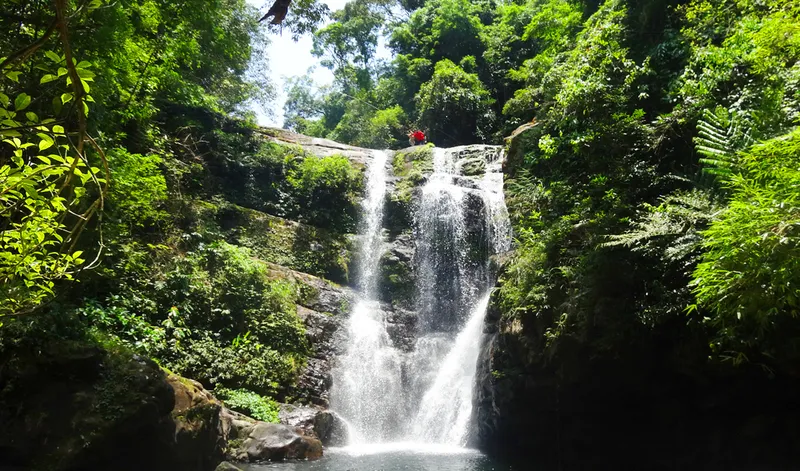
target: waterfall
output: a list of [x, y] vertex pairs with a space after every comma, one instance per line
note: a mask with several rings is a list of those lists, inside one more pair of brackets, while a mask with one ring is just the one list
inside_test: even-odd
[[375, 151], [366, 173], [366, 194], [362, 206], [363, 211], [362, 228], [363, 241], [359, 253], [359, 291], [357, 300], [348, 321], [348, 348], [333, 372], [333, 386], [331, 392], [331, 406], [350, 423], [350, 443], [382, 442], [392, 437], [402, 412], [402, 396], [401, 379], [402, 359], [400, 353], [393, 347], [385, 326], [385, 318], [378, 302], [374, 300], [378, 264], [383, 250], [382, 227], [383, 213], [387, 184], [386, 168], [388, 157], [387, 152]]
[[[472, 396], [483, 322], [488, 304], [492, 279], [488, 275], [488, 257], [478, 260], [470, 260], [467, 246], [470, 242], [461, 228], [465, 226], [467, 196], [471, 192], [481, 200], [484, 214], [485, 237], [482, 242], [487, 245], [484, 253], [495, 254], [507, 251], [510, 247], [510, 225], [503, 195], [502, 153], [499, 149], [490, 147], [484, 156], [486, 168], [483, 176], [472, 189], [460, 176], [460, 169], [456, 157], [460, 149], [439, 149], [434, 155], [434, 172], [424, 188], [418, 216], [420, 250], [420, 314], [434, 317], [436, 321], [424, 324], [429, 328], [450, 328], [459, 332], [441, 360], [424, 395], [411, 425], [410, 438], [415, 441], [463, 446], [467, 441], [472, 410]], [[457, 287], [447, 286], [453, 296], [448, 300], [438, 299], [444, 292], [435, 284], [455, 280]], [[435, 331], [420, 334], [418, 345], [437, 335]], [[465, 323], [461, 320], [466, 313], [470, 313]]]
[[[331, 405], [351, 426], [350, 444], [404, 442], [465, 446], [470, 427], [473, 388], [483, 324], [493, 280], [489, 266], [489, 255], [506, 252], [510, 246], [510, 227], [502, 189], [502, 151], [498, 146], [473, 146], [453, 149], [433, 149], [433, 171], [417, 194], [414, 227], [417, 315], [416, 338], [410, 351], [402, 351], [393, 345], [387, 327], [386, 317], [375, 297], [380, 258], [383, 252], [382, 228], [383, 204], [387, 192], [386, 153], [376, 151], [366, 173], [367, 188], [363, 206], [362, 243], [359, 254], [359, 296], [348, 322], [348, 345], [333, 373]], [[464, 154], [469, 154], [474, 161], [476, 152], [485, 166], [483, 175], [463, 174]]]
[[411, 436], [416, 441], [454, 445], [465, 445], [469, 429], [469, 420], [471, 416], [473, 384], [476, 370], [483, 323], [490, 296], [487, 292], [475, 306], [465, 327], [459, 334], [437, 373], [435, 380], [424, 396], [418, 413], [414, 420]]

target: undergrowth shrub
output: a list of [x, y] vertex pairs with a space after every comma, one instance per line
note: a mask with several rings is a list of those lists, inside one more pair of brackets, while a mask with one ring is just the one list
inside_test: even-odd
[[227, 407], [233, 410], [262, 421], [274, 423], [278, 423], [279, 405], [273, 400], [255, 393], [246, 389], [236, 389], [218, 388], [214, 390], [215, 395], [224, 402]]

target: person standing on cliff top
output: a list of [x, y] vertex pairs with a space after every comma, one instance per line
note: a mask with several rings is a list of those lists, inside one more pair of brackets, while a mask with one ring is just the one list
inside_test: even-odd
[[424, 144], [426, 141], [426, 136], [421, 130], [417, 130], [409, 133], [409, 144], [412, 146]]

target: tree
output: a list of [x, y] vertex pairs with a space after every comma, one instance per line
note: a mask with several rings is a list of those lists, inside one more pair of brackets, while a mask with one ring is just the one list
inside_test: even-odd
[[378, 41], [378, 32], [384, 23], [383, 13], [374, 0], [352, 0], [342, 9], [332, 15], [333, 23], [315, 33], [312, 54], [322, 58], [321, 64], [333, 71], [339, 84], [345, 92], [351, 93], [358, 89], [370, 89], [377, 69], [373, 63]]
[[[4, 80], [0, 94], [0, 135], [3, 139], [0, 151], [0, 266], [0, 316], [31, 313], [54, 295], [55, 282], [70, 280], [85, 262], [77, 245], [82, 233], [103, 206], [108, 180], [108, 168], [104, 152], [87, 130], [88, 103], [95, 101], [89, 93], [95, 76], [91, 63], [74, 58], [70, 35], [70, 21], [79, 18], [80, 12], [74, 11], [64, 0], [58, 0], [51, 13], [54, 18], [45, 32], [40, 35], [26, 27], [23, 39], [36, 39], [0, 60], [0, 67]], [[52, 84], [45, 93], [35, 93], [37, 100], [23, 90], [36, 81], [41, 85]], [[45, 47], [51, 37], [56, 43], [58, 53]], [[98, 5], [91, 5], [86, 11], [95, 10]], [[34, 75], [31, 70], [48, 72]], [[94, 247], [98, 256], [101, 248]]]
[[284, 127], [294, 131], [303, 133], [309, 120], [321, 117], [323, 110], [323, 103], [320, 97], [320, 91], [316, 89], [313, 79], [309, 75], [287, 78], [285, 85], [286, 100], [284, 104]]
[[460, 66], [445, 58], [436, 64], [433, 78], [421, 86], [416, 98], [418, 104], [419, 122], [422, 127], [428, 130], [429, 139], [443, 146], [482, 141], [486, 139], [494, 119], [491, 107], [493, 100], [476, 74], [467, 72]]

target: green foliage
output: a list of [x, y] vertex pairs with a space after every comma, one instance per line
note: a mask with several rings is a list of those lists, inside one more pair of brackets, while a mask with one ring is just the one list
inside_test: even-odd
[[[72, 280], [74, 274], [84, 264], [83, 251], [75, 249], [79, 237], [102, 203], [108, 177], [95, 165], [106, 165], [102, 152], [86, 132], [85, 117], [89, 110], [87, 102], [95, 101], [88, 93], [95, 76], [91, 63], [73, 59], [66, 33], [62, 36], [62, 46], [67, 56], [48, 50], [39, 51], [33, 45], [22, 49], [28, 62], [3, 61], [2, 73], [5, 79], [0, 90], [0, 221], [0, 316], [28, 313], [38, 308], [48, 299], [53, 297], [55, 285], [59, 280]], [[39, 84], [50, 84], [46, 93], [35, 93], [30, 85], [36, 78]], [[68, 132], [63, 125], [68, 120], [77, 120], [77, 129]], [[26, 89], [39, 96], [35, 99], [22, 89]], [[95, 146], [90, 153], [87, 149], [91, 142]]]
[[167, 220], [167, 213], [162, 209], [167, 197], [167, 187], [165, 177], [161, 170], [162, 160], [158, 155], [149, 155], [131, 154], [121, 147], [108, 152], [109, 165], [112, 169], [112, 178], [114, 183], [110, 188], [108, 204], [113, 215], [117, 217], [121, 223], [127, 226], [127, 231], [162, 224]]
[[325, 67], [331, 69], [340, 80], [344, 91], [349, 93], [358, 88], [366, 89], [370, 87], [374, 68], [373, 59], [378, 43], [377, 33], [384, 21], [384, 13], [379, 7], [381, 2], [370, 0], [354, 0], [345, 4], [343, 8], [332, 15], [333, 22], [315, 33], [313, 54], [322, 58], [321, 64]]
[[551, 1], [527, 2], [523, 5], [510, 4], [501, 8], [499, 21], [490, 27], [484, 37], [484, 41], [487, 45], [485, 56], [493, 68], [500, 69], [494, 74], [505, 73], [510, 79], [524, 83], [526, 87], [516, 90], [513, 98], [504, 105], [503, 112], [509, 116], [529, 119], [535, 106], [537, 98], [535, 90], [542, 78], [558, 59], [558, 55], [569, 49], [579, 31], [583, 20], [582, 9], [580, 3], [562, 0]]
[[403, 147], [407, 141], [406, 128], [407, 130], [407, 118], [404, 111], [398, 104], [393, 107], [376, 111], [374, 115], [370, 119], [366, 134], [372, 137], [370, 141], [364, 143], [364, 146], [369, 148], [384, 149]]
[[288, 78], [285, 85], [286, 99], [284, 103], [284, 128], [308, 135], [314, 135], [307, 132], [310, 125], [309, 121], [320, 116], [323, 110], [323, 103], [317, 91], [313, 89], [314, 83], [310, 76]]
[[245, 389], [238, 389], [234, 390], [223, 388], [218, 388], [214, 390], [215, 395], [224, 402], [226, 406], [233, 410], [265, 422], [278, 423], [279, 406], [275, 401]]
[[731, 204], [703, 234], [705, 252], [693, 275], [693, 286], [698, 302], [713, 313], [711, 322], [718, 330], [721, 349], [764, 354], [778, 361], [796, 361], [796, 351], [786, 344], [786, 335], [796, 335], [795, 328], [788, 328], [800, 312], [800, 223], [800, 195], [797, 190], [800, 179], [800, 133], [796, 130], [790, 134], [759, 144], [743, 155], [741, 164], [743, 171], [730, 179]]
[[[484, 40], [494, 45], [488, 34], [517, 38], [523, 24], [540, 25], [526, 32], [538, 37], [528, 45], [535, 54], [509, 75], [525, 85], [504, 105], [506, 114], [528, 120], [535, 116], [512, 140], [508, 158], [507, 202], [517, 238], [517, 249], [504, 266], [498, 298], [510, 336], [521, 325], [529, 351], [521, 354], [562, 367], [566, 348], [575, 342], [599, 357], [613, 358], [623, 351], [652, 355], [641, 343], [687, 339], [677, 350], [658, 350], [658, 355], [682, 355], [682, 367], [703, 368], [705, 361], [731, 357], [737, 362], [752, 361], [786, 374], [797, 357], [797, 279], [795, 244], [797, 168], [796, 131], [790, 131], [797, 116], [797, 49], [795, 43], [798, 11], [786, 2], [697, 1], [676, 9], [663, 9], [665, 20], [656, 34], [641, 23], [655, 20], [652, 2], [605, 1], [575, 30], [581, 5], [564, 2], [540, 2], [504, 7], [517, 14], [485, 28]], [[711, 189], [700, 171], [719, 177]], [[557, 22], [549, 13], [536, 17], [536, 12], [561, 11]], [[501, 62], [499, 57], [488, 55], [492, 64]], [[558, 35], [541, 34], [549, 28]]]
[[143, 266], [140, 273], [128, 273], [119, 281], [119, 293], [101, 302], [89, 302], [78, 311], [95, 328], [113, 334], [138, 351], [149, 354], [176, 373], [197, 379], [210, 386], [219, 384], [232, 388], [244, 387], [263, 394], [275, 395], [292, 381], [303, 364], [307, 349], [304, 327], [296, 314], [296, 288], [292, 283], [273, 279], [264, 263], [253, 258], [249, 250], [222, 242], [180, 256], [173, 254], [152, 266]]
[[420, 124], [427, 129], [430, 139], [448, 145], [485, 138], [494, 118], [490, 107], [493, 101], [488, 91], [484, 88], [477, 75], [468, 73], [447, 58], [436, 63], [433, 78], [421, 86], [417, 96], [419, 119]]
[[635, 251], [640, 251], [660, 257], [668, 261], [689, 265], [697, 261], [700, 246], [702, 242], [701, 232], [717, 217], [722, 207], [713, 201], [708, 194], [695, 190], [690, 192], [680, 192], [663, 197], [659, 206], [644, 204], [642, 208], [644, 214], [635, 221], [631, 231], [622, 234], [609, 236], [609, 241], [602, 245], [606, 247], [623, 246], [628, 247]]
[[752, 139], [749, 134], [749, 126], [740, 119], [738, 115], [729, 113], [721, 108], [717, 108], [714, 113], [704, 109], [703, 119], [698, 120], [698, 135], [695, 139], [697, 152], [703, 157], [699, 160], [704, 166], [705, 171], [721, 179], [727, 179], [737, 168], [737, 157], [736, 153], [752, 144]]
[[80, 36], [82, 46], [92, 52], [94, 60], [108, 72], [105, 80], [97, 85], [105, 98], [100, 113], [121, 121], [132, 120], [141, 122], [153, 117], [160, 109], [160, 100], [223, 111], [232, 111], [243, 102], [260, 95], [266, 99], [272, 92], [263, 67], [254, 66], [255, 74], [245, 75], [245, 70], [252, 56], [257, 59], [262, 56], [253, 54], [250, 38], [258, 38], [255, 44], [268, 42], [256, 23], [258, 13], [242, 0], [224, 0], [211, 5], [204, 2], [192, 1], [177, 4], [160, 0], [126, 1], [99, 10], [87, 20], [85, 27], [91, 28], [93, 33]]
[[297, 211], [301, 221], [307, 221], [321, 227], [354, 227], [357, 216], [356, 208], [363, 184], [361, 173], [357, 171], [346, 157], [334, 155], [320, 158], [311, 156], [301, 159], [287, 158], [286, 179], [296, 198]]

